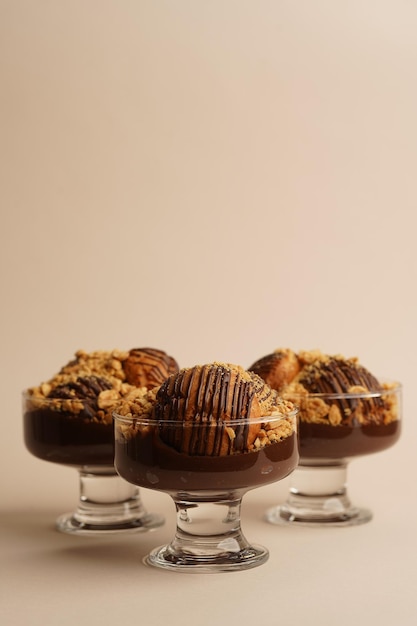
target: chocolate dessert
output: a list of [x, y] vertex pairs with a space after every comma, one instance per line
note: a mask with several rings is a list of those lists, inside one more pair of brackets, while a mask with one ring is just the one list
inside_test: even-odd
[[[162, 351], [145, 348], [123, 352], [115, 350], [110, 352], [100, 351], [89, 353], [81, 350], [77, 352], [74, 359], [60, 369], [58, 373], [47, 382], [26, 391], [24, 395], [24, 438], [27, 449], [34, 455], [44, 460], [76, 466], [87, 465], [91, 466], [106, 465], [113, 466], [114, 451], [113, 436], [112, 413], [116, 405], [122, 398], [131, 401], [142, 396], [159, 381], [174, 371], [179, 369], [174, 359]], [[141, 382], [140, 387], [128, 381], [133, 379], [133, 371], [136, 380]]]
[[161, 386], [149, 392], [146, 396], [134, 401], [122, 400], [117, 407], [115, 417], [115, 464], [120, 475], [133, 484], [174, 493], [192, 491], [212, 491], [228, 489], [246, 489], [278, 480], [289, 474], [298, 462], [298, 447], [294, 405], [289, 401], [283, 399], [258, 376], [238, 366], [221, 363], [212, 364], [183, 369], [167, 378]]
[[330, 356], [317, 351], [301, 352], [297, 354], [288, 349], [280, 349], [256, 361], [249, 369], [258, 374], [286, 398], [294, 402], [300, 409], [299, 417], [300, 453], [302, 460], [311, 459], [336, 459], [347, 458], [380, 451], [393, 445], [399, 437], [400, 429], [397, 384], [381, 382], [354, 358], [346, 358], [340, 355]]

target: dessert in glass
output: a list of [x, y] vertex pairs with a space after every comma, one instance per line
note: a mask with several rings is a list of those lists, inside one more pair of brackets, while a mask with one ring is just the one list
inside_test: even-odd
[[135, 485], [165, 492], [172, 497], [176, 508], [176, 531], [170, 544], [153, 549], [144, 563], [172, 571], [193, 572], [220, 572], [252, 568], [265, 562], [270, 554], [265, 547], [248, 542], [241, 529], [241, 499], [248, 490], [285, 478], [298, 464], [297, 410], [291, 402], [283, 399], [257, 376], [238, 366], [221, 363], [212, 363], [183, 369], [172, 375], [157, 389], [152, 390], [137, 402], [122, 401], [114, 414], [115, 428], [115, 467], [121, 476]]
[[349, 526], [371, 521], [372, 513], [369, 509], [356, 506], [351, 503], [347, 489], [347, 471], [349, 462], [358, 457], [382, 451], [394, 445], [400, 436], [401, 418], [401, 385], [395, 382], [379, 380], [358, 362], [357, 358], [347, 359], [340, 355], [330, 356], [317, 351], [295, 353], [288, 349], [280, 349], [258, 360], [250, 368], [299, 407], [300, 464], [292, 475], [289, 495], [285, 503], [267, 510], [266, 521], [277, 524], [284, 523], [314, 526]]
[[27, 450], [38, 458], [77, 469], [79, 473], [79, 501], [76, 510], [60, 516], [56, 521], [58, 531], [82, 535], [146, 531], [161, 526], [165, 519], [157, 514], [147, 512], [142, 502], [139, 488], [120, 478], [114, 467], [114, 439], [112, 413], [115, 405], [123, 398], [130, 401], [146, 394], [148, 389], [160, 384], [169, 375], [179, 369], [174, 359], [162, 351], [149, 348], [139, 348], [125, 352], [117, 351], [77, 352], [74, 359], [67, 364], [49, 381], [23, 392], [23, 411], [24, 439]]

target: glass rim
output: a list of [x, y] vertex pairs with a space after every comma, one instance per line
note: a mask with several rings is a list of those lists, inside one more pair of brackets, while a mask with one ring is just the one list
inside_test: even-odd
[[287, 419], [294, 420], [298, 415], [300, 410], [297, 406], [287, 413], [277, 412], [269, 415], [265, 415], [254, 418], [241, 418], [228, 420], [222, 418], [218, 419], [190, 420], [175, 420], [157, 419], [151, 416], [128, 415], [124, 416], [119, 414], [114, 410], [112, 414], [114, 423], [130, 425], [138, 425], [159, 427], [161, 425], [181, 427], [197, 427], [222, 426], [229, 427], [253, 425], [280, 422]]
[[394, 381], [382, 378], [377, 380], [381, 381], [381, 385], [390, 385], [377, 390], [341, 392], [299, 392], [300, 393], [295, 392], [285, 393], [285, 398], [289, 399], [295, 403], [299, 400], [314, 399], [326, 399], [330, 400], [335, 399], [366, 399], [379, 398], [402, 392], [402, 385], [399, 381]]

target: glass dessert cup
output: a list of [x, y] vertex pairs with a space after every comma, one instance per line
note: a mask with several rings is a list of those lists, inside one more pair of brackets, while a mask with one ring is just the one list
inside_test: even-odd
[[206, 422], [160, 421], [137, 417], [132, 418], [114, 415], [115, 427], [115, 466], [120, 475], [128, 481], [136, 485], [165, 492], [172, 497], [176, 508], [176, 533], [169, 544], [154, 549], [145, 559], [146, 564], [173, 571], [210, 573], [248, 569], [263, 564], [270, 554], [266, 548], [248, 542], [241, 529], [241, 503], [243, 495], [250, 489], [283, 479], [295, 468], [298, 462], [297, 410], [285, 415], [276, 415], [253, 420], [232, 420], [236, 435], [245, 437], [250, 424], [259, 423], [268, 424], [268, 428], [280, 430], [286, 427], [286, 437], [252, 451], [217, 455], [188, 454], [181, 451], [181, 442], [195, 437], [199, 441], [207, 441], [209, 437], [217, 437], [231, 422], [218, 421], [211, 426]]
[[[401, 385], [393, 383], [393, 386], [378, 392], [331, 394], [320, 393], [290, 398], [300, 407], [299, 422], [300, 462], [298, 468], [291, 475], [290, 490], [286, 502], [282, 505], [271, 508], [266, 512], [265, 520], [273, 524], [286, 524], [317, 527], [324, 526], [350, 526], [364, 523], [372, 520], [372, 513], [369, 509], [356, 506], [351, 503], [347, 487], [347, 472], [349, 462], [357, 457], [382, 451], [394, 445], [400, 436], [401, 418]], [[387, 414], [391, 414], [393, 418], [381, 423], [361, 423], [355, 420], [349, 425], [332, 425], [328, 423], [310, 423], [303, 420], [303, 408], [310, 401], [315, 402], [337, 403], [346, 411], [355, 412], [359, 406], [366, 417], [366, 412], [377, 414], [384, 406]]]
[[[160, 526], [165, 522], [162, 516], [147, 513], [142, 503], [139, 488], [134, 486], [120, 478], [114, 467], [114, 455], [113, 424], [100, 423], [85, 419], [69, 410], [68, 400], [37, 398], [24, 391], [23, 396], [23, 424], [24, 440], [27, 450], [37, 458], [74, 468], [79, 472], [80, 489], [78, 506], [75, 511], [60, 516], [56, 521], [56, 528], [62, 532], [79, 535], [98, 535], [146, 531]], [[82, 401], [76, 400], [80, 406]]]

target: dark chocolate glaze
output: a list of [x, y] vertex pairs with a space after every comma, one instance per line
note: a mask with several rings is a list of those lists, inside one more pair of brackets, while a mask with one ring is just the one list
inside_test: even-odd
[[298, 445], [296, 433], [279, 442], [268, 445], [256, 451], [218, 456], [193, 456], [181, 453], [165, 444], [161, 439], [157, 429], [150, 429], [145, 432], [140, 431], [133, 437], [126, 439], [116, 437], [115, 448], [115, 466], [120, 475], [128, 481], [139, 486], [175, 493], [191, 491], [201, 491], [248, 489], [282, 479], [296, 467], [298, 460]]

